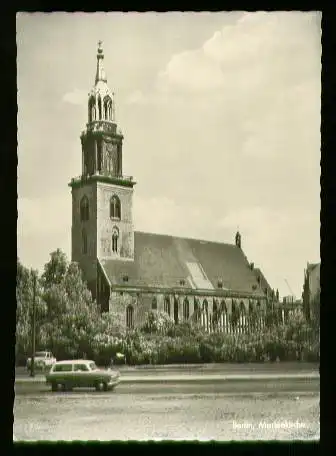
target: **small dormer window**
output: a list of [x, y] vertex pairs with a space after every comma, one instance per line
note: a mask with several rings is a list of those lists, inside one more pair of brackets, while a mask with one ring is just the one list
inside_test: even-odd
[[260, 276], [258, 276], [257, 279], [258, 284], [260, 284], [261, 280]]
[[128, 282], [128, 276], [126, 275], [124, 276], [123, 277], [123, 282]]
[[220, 287], [222, 290], [223, 286], [223, 282], [220, 280], [219, 280], [217, 285], [219, 289]]
[[185, 280], [183, 279], [180, 280], [180, 285], [183, 286], [185, 285]]
[[252, 289], [255, 290], [257, 289], [257, 287], [254, 283], [254, 285], [252, 285]]

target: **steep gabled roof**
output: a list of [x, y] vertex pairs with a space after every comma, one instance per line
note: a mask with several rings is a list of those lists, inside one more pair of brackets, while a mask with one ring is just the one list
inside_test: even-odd
[[[126, 260], [113, 260], [99, 259], [111, 285], [142, 287], [177, 288], [203, 290], [213, 290], [218, 289], [218, 282], [221, 281], [223, 289], [233, 290], [238, 292], [256, 294], [263, 294], [258, 286], [255, 274], [252, 270], [242, 250], [235, 245], [177, 237], [166, 235], [138, 232], [134, 232], [135, 256], [134, 261]], [[127, 282], [123, 279], [127, 277]]]
[[254, 271], [254, 273], [257, 280], [259, 276], [260, 278], [260, 282], [259, 286], [260, 286], [263, 292], [267, 289], [267, 293], [269, 294], [273, 291], [267, 280], [262, 272], [259, 268], [255, 268]]

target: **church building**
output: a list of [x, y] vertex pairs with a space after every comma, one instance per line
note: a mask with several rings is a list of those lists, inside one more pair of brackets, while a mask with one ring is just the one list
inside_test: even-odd
[[133, 225], [133, 196], [136, 183], [132, 177], [123, 175], [123, 135], [116, 122], [114, 93], [109, 89], [103, 63], [105, 58], [99, 41], [95, 84], [88, 96], [88, 122], [80, 137], [82, 148], [82, 170], [80, 176], [72, 179], [69, 185], [72, 192], [72, 261], [78, 262], [90, 289], [102, 312], [112, 312], [130, 329], [142, 324], [147, 311], [151, 310], [168, 313], [176, 323], [196, 318], [210, 332], [216, 327], [223, 331], [229, 330], [233, 316], [238, 319], [242, 328], [249, 313], [254, 309], [258, 309], [260, 315], [265, 312], [274, 293], [259, 269], [249, 262], [243, 251], [241, 234], [237, 231], [232, 244], [135, 231]]

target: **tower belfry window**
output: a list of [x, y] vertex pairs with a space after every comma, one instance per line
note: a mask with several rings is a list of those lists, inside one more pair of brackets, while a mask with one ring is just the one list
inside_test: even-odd
[[95, 121], [96, 119], [96, 115], [95, 98], [93, 97], [92, 96], [89, 100], [89, 104], [88, 108], [89, 112], [89, 122]]
[[113, 195], [110, 201], [110, 217], [120, 219], [121, 217], [121, 207], [120, 200], [117, 195]]
[[98, 96], [98, 108], [99, 120], [103, 119], [102, 118], [102, 105], [101, 98], [102, 97]]
[[103, 102], [104, 110], [104, 119], [108, 121], [111, 121], [111, 117], [110, 112], [111, 114], [111, 98], [108, 96], [107, 95], [104, 99], [104, 104]]

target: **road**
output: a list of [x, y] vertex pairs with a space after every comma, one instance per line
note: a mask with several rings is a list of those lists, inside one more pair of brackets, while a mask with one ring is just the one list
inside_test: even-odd
[[319, 439], [319, 379], [315, 377], [296, 377], [277, 379], [270, 375], [262, 381], [251, 378], [237, 381], [197, 382], [138, 382], [120, 384], [114, 392], [98, 393], [91, 390], [82, 390], [69, 393], [51, 393], [44, 384], [22, 382], [15, 386], [16, 394], [14, 408], [14, 433], [17, 440], [190, 440], [201, 440], [310, 439]]

